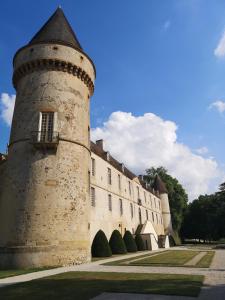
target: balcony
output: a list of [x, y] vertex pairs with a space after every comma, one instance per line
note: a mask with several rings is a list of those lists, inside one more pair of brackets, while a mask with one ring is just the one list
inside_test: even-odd
[[59, 134], [58, 132], [46, 131], [34, 131], [32, 132], [31, 133], [31, 143], [37, 148], [51, 148], [56, 149], [58, 145], [59, 141]]

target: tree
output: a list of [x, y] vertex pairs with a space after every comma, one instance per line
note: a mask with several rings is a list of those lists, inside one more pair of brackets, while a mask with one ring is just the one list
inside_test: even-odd
[[180, 229], [184, 214], [187, 208], [188, 197], [184, 189], [177, 179], [168, 174], [166, 169], [164, 167], [152, 168], [146, 170], [146, 175], [144, 175], [144, 180], [152, 186], [153, 186], [154, 180], [157, 173], [165, 184], [168, 191], [168, 195], [170, 207], [171, 214], [172, 224], [174, 231], [179, 231]]
[[112, 253], [115, 254], [123, 254], [127, 253], [127, 250], [123, 239], [119, 231], [118, 230], [114, 230], [112, 234], [110, 239], [109, 244], [111, 248]]
[[219, 188], [219, 192], [209, 195], [201, 195], [195, 200], [189, 204], [182, 224], [181, 231], [180, 231], [183, 238], [197, 239], [206, 241], [217, 240], [225, 237], [225, 188], [224, 190], [225, 185], [221, 184]]
[[99, 230], [95, 236], [94, 240], [93, 241], [91, 249], [92, 255], [94, 257], [108, 257], [112, 255], [112, 254], [107, 238], [102, 230]]
[[126, 246], [127, 251], [130, 252], [136, 252], [137, 250], [137, 246], [135, 241], [130, 231], [126, 231], [123, 238], [124, 242]]

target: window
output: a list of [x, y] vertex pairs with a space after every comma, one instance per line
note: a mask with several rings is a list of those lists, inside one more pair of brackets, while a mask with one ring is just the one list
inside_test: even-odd
[[141, 209], [140, 207], [138, 213], [139, 211], [139, 223], [142, 224], [142, 218]]
[[161, 204], [159, 199], [159, 210], [161, 208]]
[[140, 197], [140, 193], [138, 185], [137, 187], [137, 195], [139, 199]]
[[111, 186], [112, 183], [111, 170], [112, 169], [108, 168], [108, 184], [110, 184]]
[[106, 154], [107, 161], [110, 161], [110, 155], [108, 151]]
[[146, 209], [146, 220], [148, 220], [148, 211]]
[[91, 172], [92, 176], [95, 176], [95, 159], [93, 158], [91, 158]]
[[154, 197], [154, 203], [156, 209], [156, 199]]
[[152, 220], [154, 223], [154, 213], [152, 211]]
[[96, 203], [95, 202], [95, 188], [91, 187], [91, 204], [94, 208], [95, 206]]
[[134, 214], [133, 210], [133, 206], [131, 202], [130, 204], [130, 208], [131, 214], [131, 218], [133, 218]]
[[158, 225], [158, 215], [156, 213], [156, 217], [157, 223]]
[[54, 112], [41, 112], [39, 128], [40, 134], [39, 133], [39, 138], [40, 142], [52, 142], [53, 138], [54, 124]]
[[128, 184], [129, 190], [129, 195], [131, 195], [131, 182], [129, 180]]
[[108, 205], [109, 211], [112, 211], [112, 197], [110, 193], [108, 196]]
[[123, 204], [122, 199], [119, 199], [120, 215], [123, 215]]
[[145, 204], [146, 202], [146, 192], [144, 190], [144, 194]]
[[120, 191], [121, 189], [121, 177], [119, 173], [118, 175], [118, 187]]

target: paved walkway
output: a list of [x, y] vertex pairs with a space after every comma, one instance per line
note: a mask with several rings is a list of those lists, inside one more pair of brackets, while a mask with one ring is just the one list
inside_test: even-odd
[[[204, 275], [205, 277], [204, 286], [198, 299], [205, 300], [213, 299], [220, 300], [225, 300], [225, 250], [217, 250], [210, 268], [171, 267], [137, 266], [104, 266], [100, 264], [127, 258], [131, 258], [145, 254], [148, 252], [129, 254], [125, 256], [120, 256], [81, 265], [67, 267], [63, 267], [54, 269], [37, 272], [1, 279], [0, 280], [0, 287], [7, 285], [28, 281], [41, 278], [52, 275], [60, 274], [66, 272], [77, 271], [100, 272], [114, 272], [137, 273], [156, 273], [173, 274]], [[139, 295], [135, 294], [133, 299], [131, 295], [123, 294], [111, 294], [105, 293], [99, 296], [104, 298], [95, 298], [101, 300], [117, 300], [115, 299], [124, 300], [128, 299], [147, 300], [154, 300], [163, 299], [167, 300], [184, 299], [189, 300], [194, 298], [186, 297], [176, 297], [156, 295]]]

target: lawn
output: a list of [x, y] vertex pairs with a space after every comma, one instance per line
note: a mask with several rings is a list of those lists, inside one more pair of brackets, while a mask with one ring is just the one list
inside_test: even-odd
[[165, 252], [164, 252], [157, 255], [144, 258], [145, 259], [130, 262], [130, 265], [143, 265], [150, 266], [148, 265], [161, 266], [182, 266], [187, 262], [197, 255], [200, 251], [182, 250], [173, 250]]
[[15, 300], [40, 300], [44, 299], [53, 300], [59, 300], [63, 299], [72, 300], [87, 300], [104, 292], [141, 293], [147, 293], [186, 296], [192, 296], [194, 297], [198, 295], [203, 282], [204, 276], [192, 275], [143, 274], [127, 273], [77, 272], [70, 272], [32, 281], [18, 284], [0, 289], [0, 299]]
[[[155, 252], [148, 252], [148, 253], [140, 255], [135, 256], [128, 258], [126, 258], [119, 260], [106, 263], [102, 263], [102, 265], [106, 265], [107, 267], [107, 265], [111, 266], [116, 265], [129, 265], [129, 262], [134, 260], [137, 259], [142, 258], [149, 257], [156, 254]], [[163, 251], [163, 253], [167, 252], [167, 250], [165, 251]]]
[[205, 268], [209, 268], [212, 262], [212, 260], [215, 254], [215, 251], [208, 251], [202, 258], [194, 267]]
[[14, 276], [21, 275], [29, 273], [41, 271], [55, 268], [53, 267], [44, 267], [42, 268], [36, 268], [28, 269], [12, 270], [1, 270], [0, 268], [0, 279], [1, 279]]

